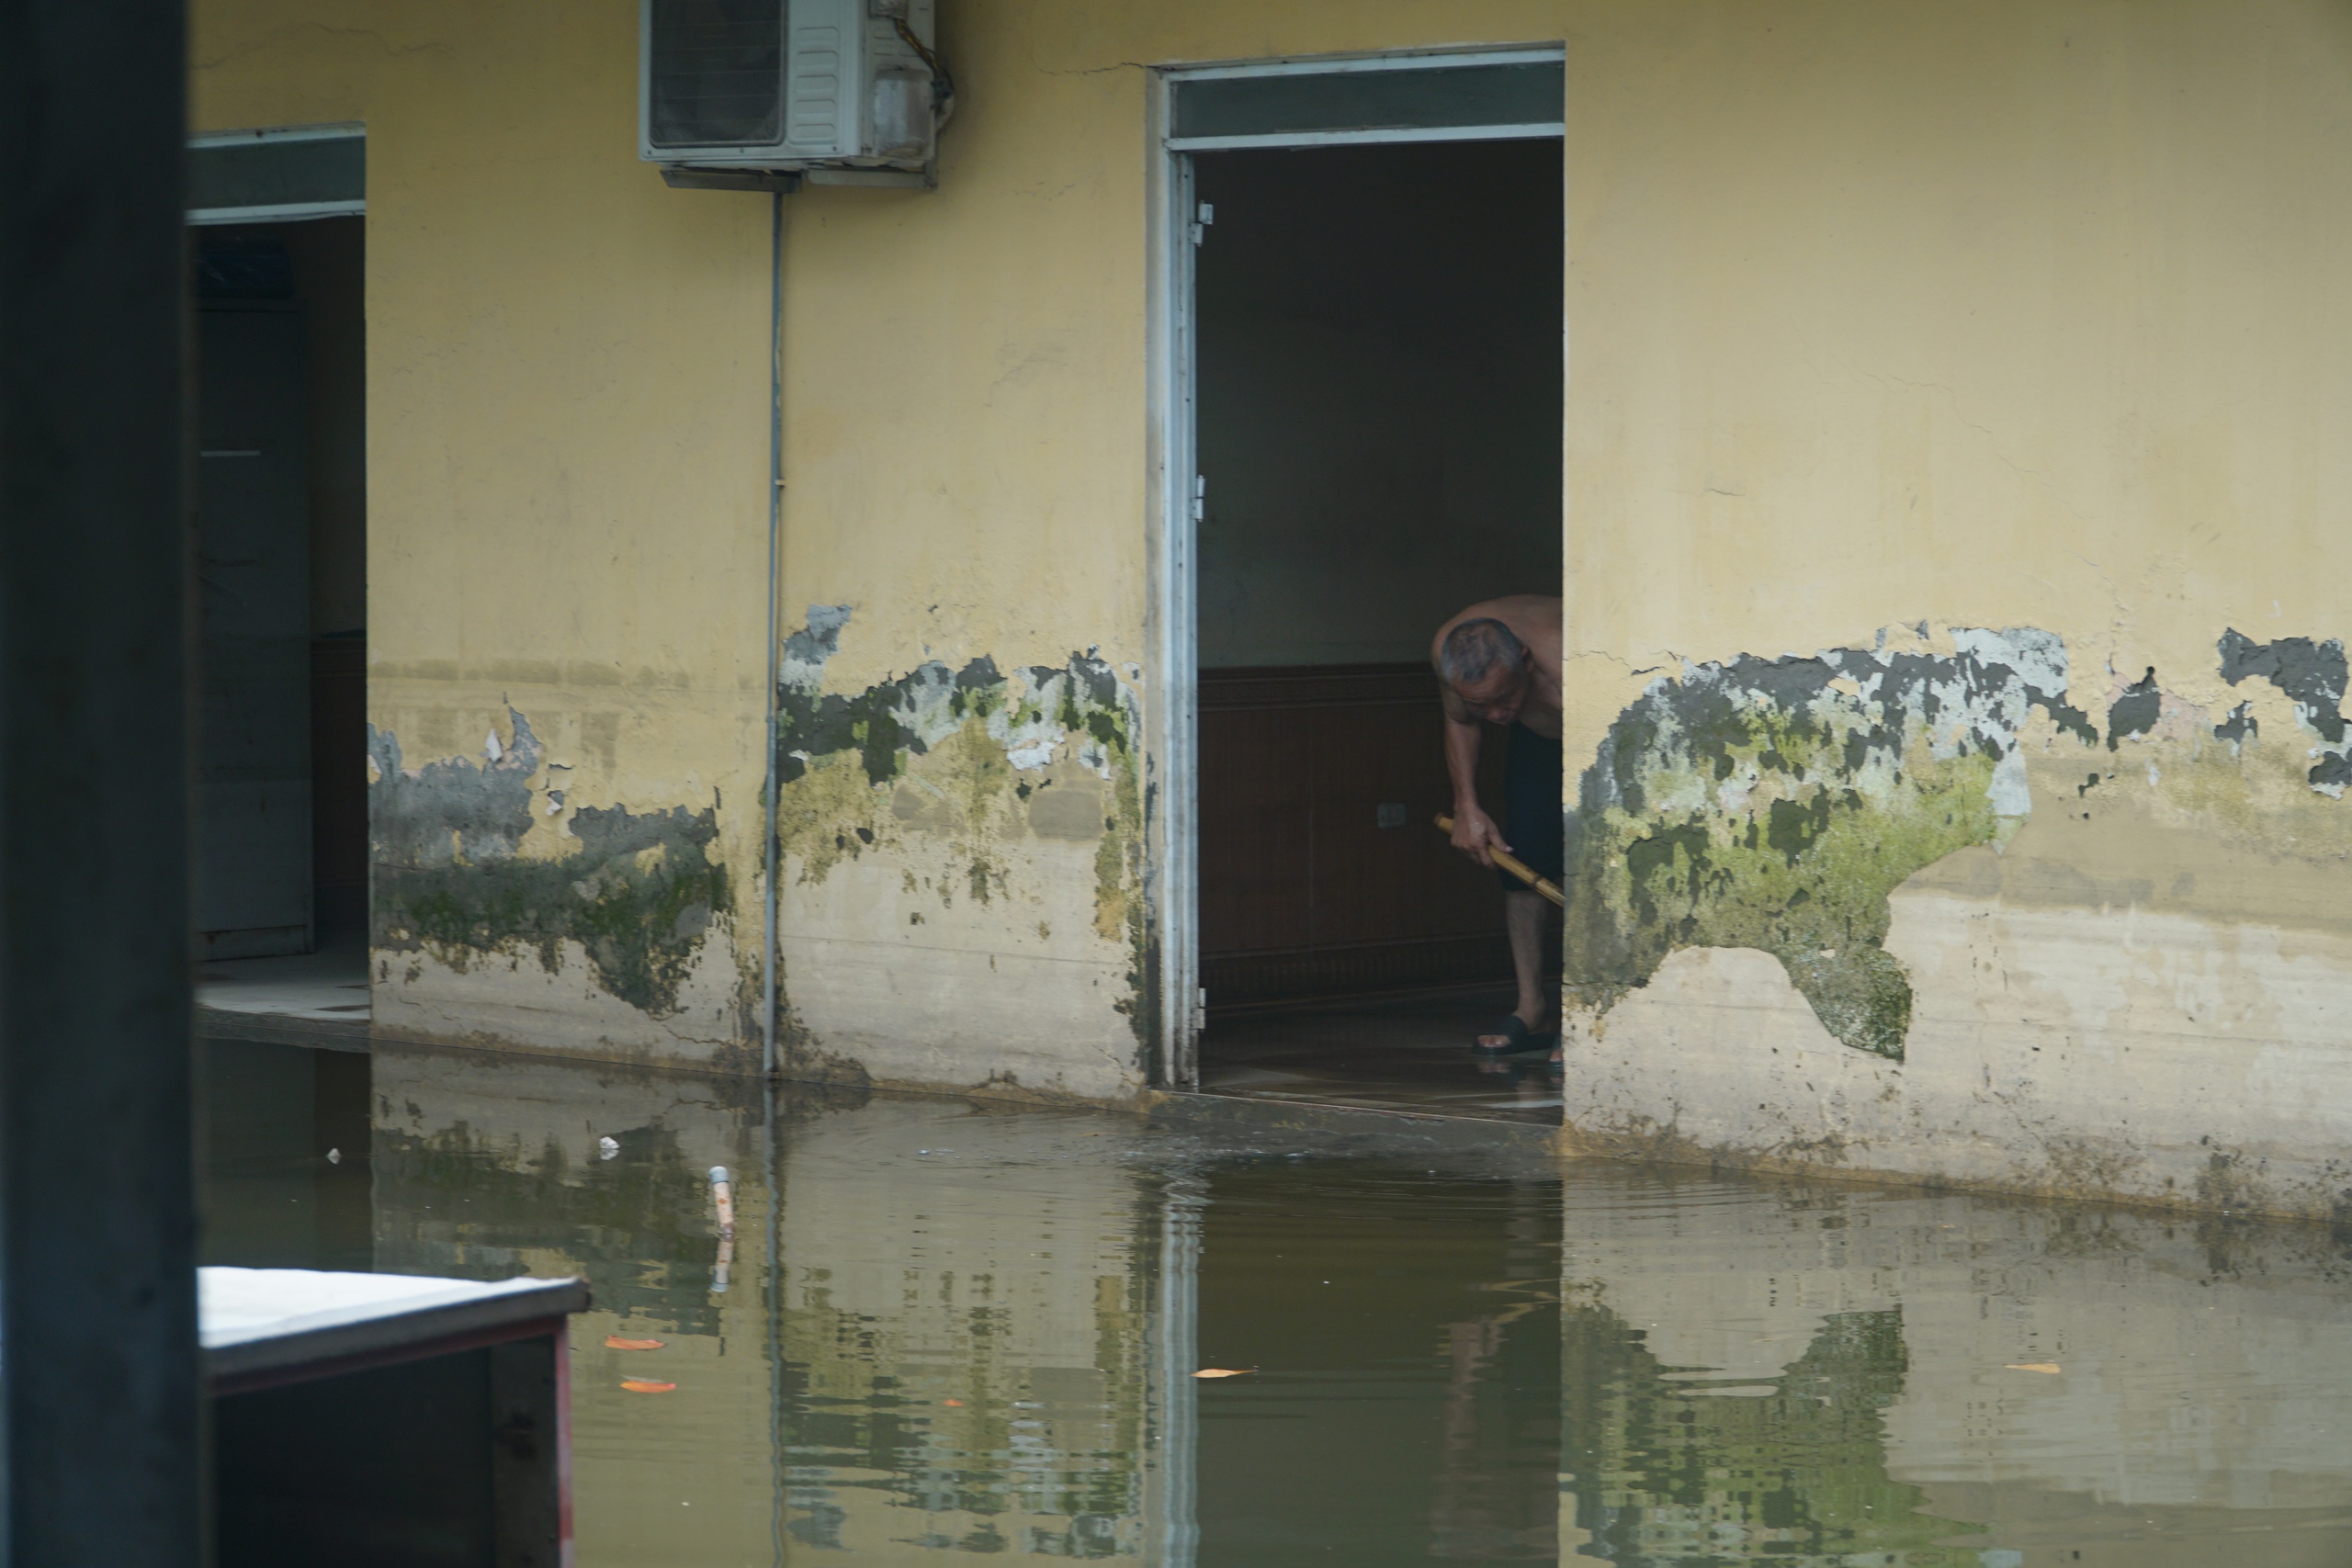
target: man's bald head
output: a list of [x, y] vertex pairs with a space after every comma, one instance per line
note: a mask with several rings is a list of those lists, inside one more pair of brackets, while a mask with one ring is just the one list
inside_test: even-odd
[[1464, 707], [1478, 717], [1501, 727], [1512, 724], [1526, 699], [1532, 682], [1532, 655], [1510, 626], [1496, 618], [1482, 617], [1461, 622], [1448, 632], [1439, 649], [1439, 673]]
[[1441, 645], [1440, 662], [1442, 677], [1458, 691], [1485, 686], [1498, 671], [1515, 681], [1526, 670], [1527, 649], [1508, 625], [1498, 619], [1485, 617], [1463, 621], [1452, 628]]

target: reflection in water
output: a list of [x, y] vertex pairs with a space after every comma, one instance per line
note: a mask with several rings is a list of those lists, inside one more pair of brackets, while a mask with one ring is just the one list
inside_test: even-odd
[[[1221, 1565], [1346, 1562], [1905, 1565], [2280, 1568], [2352, 1562], [2352, 1269], [2325, 1234], [2202, 1225], [2111, 1212], [1674, 1179], [1511, 1156], [1437, 1163], [1395, 1141], [1334, 1138], [1304, 1156], [1158, 1127], [1120, 1116], [851, 1096], [582, 1066], [381, 1047], [372, 1061], [273, 1047], [211, 1047], [208, 1259], [469, 1275], [585, 1273], [597, 1305], [576, 1327], [572, 1375], [580, 1562], [583, 1566], [943, 1563], [955, 1552]], [[727, 1251], [711, 1168], [728, 1168], [735, 1229]], [[1199, 1382], [1202, 1365], [1249, 1371]]]
[[1588, 1556], [1634, 1565], [1732, 1562], [2181, 1565], [2352, 1562], [2352, 1274], [2341, 1242], [2313, 1229], [2236, 1227], [2127, 1213], [1981, 1199], [1904, 1197], [1860, 1190], [1799, 1191], [1597, 1171], [1571, 1187], [1564, 1218], [1566, 1484]]
[[[582, 1564], [938, 1562], [944, 1551], [1165, 1561], [1170, 1520], [1145, 1410], [1160, 1385], [1148, 1360], [1162, 1211], [1159, 1179], [1128, 1156], [1139, 1124], [1082, 1112], [991, 1113], [957, 1101], [865, 1100], [793, 1089], [770, 1111], [756, 1085], [384, 1048], [375, 1059], [379, 1266], [452, 1274], [582, 1271], [593, 1281], [597, 1307], [575, 1330], [573, 1397], [578, 1523]], [[729, 1168], [737, 1236], [723, 1290], [710, 1168]], [[620, 1387], [630, 1377], [676, 1382], [674, 1393], [638, 1395]], [[658, 1351], [613, 1350], [606, 1339], [661, 1339]]]
[[368, 1056], [258, 1043], [208, 1041], [198, 1059], [207, 1217], [199, 1255], [200, 1263], [367, 1271], [374, 1268], [369, 1171]]
[[1201, 1357], [1213, 1364], [1261, 1370], [1201, 1389], [1198, 1503], [1203, 1562], [1277, 1565], [1323, 1559], [1353, 1563], [1556, 1562], [1558, 1555], [1558, 1179], [1547, 1161], [1517, 1175], [1438, 1171], [1371, 1159], [1237, 1162], [1214, 1170], [1207, 1187], [1198, 1290]]
[[1566, 1424], [1577, 1440], [1564, 1483], [1576, 1501], [1576, 1524], [1591, 1538], [1584, 1551], [1627, 1567], [1757, 1561], [1804, 1568], [1882, 1562], [1920, 1565], [1977, 1564], [1984, 1560], [1973, 1547], [1944, 1549], [1939, 1541], [1982, 1534], [1974, 1526], [1937, 1517], [1924, 1508], [1920, 1489], [1895, 1482], [1887, 1474], [1883, 1413], [1902, 1393], [1905, 1354], [1900, 1310], [1830, 1314], [1800, 1357], [1765, 1383], [1745, 1383], [1664, 1365], [1644, 1346], [1645, 1336], [1602, 1305], [1583, 1305], [1567, 1314], [1566, 1336], [1574, 1392]]
[[792, 1540], [816, 1548], [857, 1550], [879, 1560], [951, 1551], [1092, 1558], [1141, 1556], [1148, 1537], [1147, 1359], [1154, 1230], [1141, 1186], [1103, 1154], [1104, 1118], [1075, 1113], [991, 1114], [933, 1102], [876, 1102], [853, 1114], [818, 1118], [796, 1127], [784, 1154], [782, 1353], [796, 1380], [785, 1427]]

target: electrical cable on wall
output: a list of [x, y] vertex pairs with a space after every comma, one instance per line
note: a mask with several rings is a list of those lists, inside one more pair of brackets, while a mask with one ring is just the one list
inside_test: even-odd
[[915, 33], [902, 14], [895, 19], [896, 30], [903, 41], [920, 56], [932, 73], [934, 128], [943, 128], [952, 117], [956, 107], [956, 90], [952, 74], [938, 54], [924, 44]]

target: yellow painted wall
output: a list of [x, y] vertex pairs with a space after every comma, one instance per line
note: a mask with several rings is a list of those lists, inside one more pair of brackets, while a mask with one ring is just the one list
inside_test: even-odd
[[[1602, 7], [1570, 55], [1571, 615], [1577, 645], [1648, 661], [1865, 643], [1889, 621], [2044, 626], [2128, 677], [2207, 669], [2221, 626], [2341, 637], [2352, 620], [2352, 447], [2335, 436], [2352, 398], [2352, 283], [2337, 262], [2352, 238], [2345, 112], [2352, 106], [2352, 10], [2323, 0], [2177, 4], [1638, 6]], [[1639, 562], [1644, 592], [1621, 592]]]
[[[2352, 1127], [2343, 1016], [2352, 990], [2352, 807], [2306, 780], [2344, 748], [2267, 679], [2223, 680], [2222, 637], [2344, 639], [2352, 626], [2352, 282], [2338, 260], [2352, 240], [2352, 9], [2289, 0], [2275, 4], [1628, 6], [1587, 12], [1569, 46], [1568, 600], [1572, 768], [1650, 681], [1668, 678], [1662, 708], [1713, 678], [1686, 664], [1843, 649], [1950, 657], [1973, 628], [2037, 627], [2064, 642], [2066, 701], [2098, 739], [2031, 713], [2014, 732], [2031, 812], [1999, 814], [1911, 859], [1883, 815], [1841, 818], [1887, 859], [1881, 946], [1908, 976], [1910, 1022], [1899, 1062], [1833, 1037], [1844, 951], [1762, 888], [1770, 856], [1726, 874], [1755, 903], [1733, 917], [1702, 895], [1690, 912], [1746, 937], [1672, 952], [1635, 991], [1585, 993], [1569, 1039], [1567, 1118], [1587, 1146], [1667, 1148], [1764, 1163], [1892, 1170], [2018, 1188], [2326, 1213], [2342, 1200], [2330, 1153]], [[1702, 821], [1716, 872], [1740, 863], [1731, 832], [1790, 781], [1766, 766], [1763, 795], [1668, 811], [1674, 768], [1649, 778], [1650, 801], [1600, 837]], [[1634, 872], [1589, 863], [1583, 891], [1657, 890], [1692, 867]], [[1962, 764], [1928, 756], [1929, 725], [1913, 724], [1905, 760], [1916, 781]], [[2154, 671], [2145, 733], [2112, 705]], [[2239, 746], [2214, 734], [2242, 703], [2261, 728]], [[1904, 831], [1943, 831], [1921, 811]]]
[[[1159, 682], [1146, 639], [1153, 448], [1148, 409], [1149, 64], [1446, 44], [1566, 41], [1568, 752], [1577, 769], [1656, 679], [1668, 704], [1721, 678], [1701, 665], [1882, 647], [1951, 664], [1974, 628], [2033, 627], [2057, 640], [2090, 744], [2039, 709], [2003, 730], [2030, 796], [1986, 795], [1993, 751], [1924, 759], [1906, 777], [1948, 783], [1959, 822], [1872, 899], [1911, 999], [1902, 1061], [1833, 1038], [1785, 955], [1731, 940], [1671, 952], [1634, 987], [1578, 991], [1568, 1114], [1601, 1142], [1655, 1132], [1759, 1161], [1824, 1158], [2002, 1183], [2180, 1196], [2228, 1160], [2275, 1168], [2264, 1204], [2309, 1207], [2323, 1179], [2307, 1156], [2352, 1127], [2329, 1020], [2352, 998], [2351, 807], [2303, 783], [2318, 737], [2269, 682], [2222, 679], [2220, 637], [2338, 638], [2352, 631], [2352, 10], [2319, 0], [1928, 5], [1357, 0], [1322, 5], [956, 0], [942, 26], [963, 91], [935, 194], [810, 188], [786, 204], [785, 626], [847, 607], [802, 695], [855, 700], [933, 660], [985, 686], [987, 714], [938, 711], [930, 746], [874, 782], [852, 751], [817, 747], [785, 797], [787, 1042], [801, 1070], [1111, 1097], [1139, 1082], [1136, 759], [1020, 707], [1093, 649], [1116, 686], [1096, 716], [1139, 723]], [[383, 1025], [613, 1053], [706, 1055], [741, 1040], [755, 945], [765, 393], [766, 202], [666, 189], [632, 155], [633, 6], [406, 6], [210, 0], [197, 13], [196, 100], [204, 127], [364, 118], [370, 134], [371, 703], [409, 768], [477, 753], [511, 701], [571, 772], [562, 813], [537, 822], [522, 857], [574, 853], [560, 829], [582, 804], [715, 812], [733, 902], [663, 1020], [613, 996], [578, 955], [401, 948], [378, 976]], [[2154, 668], [2163, 722], [2107, 747], [2111, 705]], [[1589, 906], [1630, 899], [1629, 873], [1598, 866], [1581, 886]], [[2240, 702], [2262, 727], [2244, 748], [2211, 734]], [[1691, 807], [1718, 835], [1764, 799]], [[2116, 1134], [2118, 1083], [2139, 1094], [2133, 1133]]]

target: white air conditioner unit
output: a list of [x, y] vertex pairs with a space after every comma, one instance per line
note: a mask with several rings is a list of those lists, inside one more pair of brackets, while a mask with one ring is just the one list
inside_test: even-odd
[[765, 176], [804, 176], [821, 183], [931, 184], [937, 130], [952, 108], [952, 85], [935, 52], [934, 0], [641, 0], [640, 156], [660, 165], [673, 184], [752, 186]]

